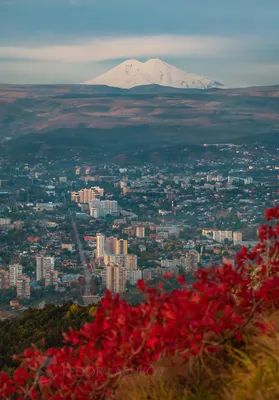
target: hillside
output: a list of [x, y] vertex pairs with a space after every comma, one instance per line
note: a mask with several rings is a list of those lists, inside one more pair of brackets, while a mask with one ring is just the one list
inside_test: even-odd
[[[81, 307], [71, 304], [66, 304], [60, 307], [53, 305], [48, 305], [43, 309], [29, 309], [25, 311], [21, 317], [11, 319], [7, 319], [0, 321], [0, 370], [10, 370], [15, 368], [19, 365], [18, 361], [12, 359], [14, 354], [20, 354], [27, 348], [34, 344], [42, 348], [46, 347], [63, 346], [63, 333], [71, 327], [74, 329], [78, 329], [86, 322], [92, 321], [92, 311], [95, 307]], [[44, 338], [44, 344], [41, 342]]]
[[[278, 383], [279, 367], [278, 322], [279, 299], [279, 205], [265, 212], [266, 224], [259, 227], [259, 243], [249, 251], [244, 246], [238, 254], [236, 267], [226, 265], [197, 270], [197, 281], [189, 288], [186, 283], [184, 274], [176, 278], [181, 288], [167, 293], [160, 284], [155, 289], [142, 280], [138, 281], [138, 287], [146, 299], [140, 304], [133, 307], [107, 291], [93, 315], [93, 320], [77, 330], [70, 329], [64, 336], [64, 347], [42, 349], [35, 347], [24, 350], [21, 364], [11, 376], [0, 371], [0, 397], [7, 399], [22, 398], [26, 399], [63, 400], [137, 399], [212, 400], [277, 400], [279, 395]], [[164, 279], [169, 279], [172, 275], [166, 272]], [[75, 315], [76, 310], [71, 307], [70, 312]]]
[[[176, 147], [181, 149], [185, 146], [196, 146], [204, 143], [253, 142], [259, 140], [277, 144], [279, 128], [279, 86], [238, 89], [217, 90], [177, 89], [153, 85], [141, 86], [128, 90], [103, 86], [53, 85], [15, 86], [0, 85], [0, 138], [2, 142], [0, 153], [15, 154], [19, 158], [18, 148], [23, 148], [22, 156], [25, 157], [24, 148], [28, 149], [31, 156], [59, 154], [66, 153], [71, 143], [81, 149], [91, 149], [94, 156], [99, 157], [100, 147], [104, 153], [111, 152], [110, 158], [126, 156], [141, 150], [148, 153], [146, 159], [150, 158], [150, 153], [159, 151], [163, 153], [163, 147]], [[112, 149], [112, 143], [117, 146]]]

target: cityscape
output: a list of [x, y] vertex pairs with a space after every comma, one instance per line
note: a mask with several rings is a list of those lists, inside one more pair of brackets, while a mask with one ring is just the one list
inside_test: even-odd
[[93, 165], [81, 156], [74, 156], [72, 160], [60, 159], [50, 165], [46, 158], [31, 166], [26, 163], [11, 165], [8, 160], [1, 159], [1, 262], [0, 277], [1, 311], [13, 313], [31, 307], [41, 307], [50, 302], [58, 305], [68, 301], [74, 301], [79, 304], [99, 303], [107, 289], [133, 303], [138, 301], [137, 281], [141, 279], [153, 282], [163, 281], [166, 273], [176, 276], [182, 273], [186, 274], [190, 285], [197, 269], [226, 264], [234, 266], [237, 253], [242, 246], [253, 247], [258, 239], [257, 228], [263, 220], [265, 207], [272, 206], [276, 200], [279, 174], [278, 153], [264, 145], [205, 145], [205, 147], [219, 147], [220, 159], [198, 158], [189, 163], [165, 163], [161, 166], [149, 163], [124, 167], [113, 163]]
[[0, 0], [0, 400], [279, 400], [279, 0], [209, 0], [140, 0]]

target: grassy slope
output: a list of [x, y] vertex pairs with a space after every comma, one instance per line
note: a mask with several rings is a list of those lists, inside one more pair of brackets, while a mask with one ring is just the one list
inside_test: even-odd
[[154, 366], [154, 373], [149, 377], [138, 374], [124, 378], [118, 390], [117, 396], [118, 400], [207, 400], [279, 400], [279, 394], [279, 314], [271, 316], [273, 321], [277, 322], [277, 328], [269, 335], [259, 336], [254, 332], [248, 332], [243, 343], [237, 347], [228, 347], [224, 345], [220, 352], [216, 356], [204, 354], [201, 356], [190, 359], [188, 363], [181, 365], [178, 361], [176, 366], [169, 365], [167, 359]]

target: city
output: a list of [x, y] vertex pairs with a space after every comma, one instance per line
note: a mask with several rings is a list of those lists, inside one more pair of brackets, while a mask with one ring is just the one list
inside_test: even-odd
[[139, 279], [156, 283], [163, 281], [166, 273], [175, 277], [182, 273], [187, 275], [187, 283], [192, 284], [197, 269], [213, 265], [217, 267], [223, 264], [235, 265], [236, 254], [242, 246], [253, 247], [257, 241], [257, 228], [263, 221], [264, 209], [276, 202], [279, 172], [279, 158], [276, 152], [263, 145], [204, 145], [208, 147], [218, 147], [220, 157], [215, 159], [196, 158], [194, 162], [179, 163], [171, 162], [161, 165], [151, 164], [122, 166], [113, 163], [93, 165], [88, 160], [76, 155], [71, 161], [60, 159], [50, 165], [48, 160], [41, 159], [34, 165], [23, 164], [11, 165], [8, 160], [1, 159], [0, 222], [1, 234], [0, 302], [3, 315], [17, 313], [31, 306], [40, 308], [49, 303], [61, 305], [70, 300], [82, 305], [99, 302], [107, 289], [134, 304], [140, 299], [136, 284]]
[[139, 0], [0, 0], [0, 400], [279, 400], [279, 0], [209, 0]]

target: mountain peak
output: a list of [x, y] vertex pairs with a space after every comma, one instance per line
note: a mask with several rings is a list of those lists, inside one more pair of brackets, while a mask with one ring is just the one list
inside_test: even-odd
[[165, 64], [165, 62], [158, 58], [152, 58], [154, 59], [150, 59], [145, 62], [145, 64], [152, 63], [161, 63]]
[[125, 61], [118, 65], [131, 64], [136, 64], [140, 65], [143, 63], [135, 59], [129, 59]]
[[114, 68], [97, 78], [84, 82], [84, 84], [99, 85], [104, 85], [108, 86], [128, 89], [136, 86], [149, 85], [158, 85], [179, 88], [196, 88], [200, 89], [219, 88], [224, 87], [222, 83], [191, 73], [185, 72], [157, 58], [153, 58], [143, 62], [133, 59], [126, 60]]

